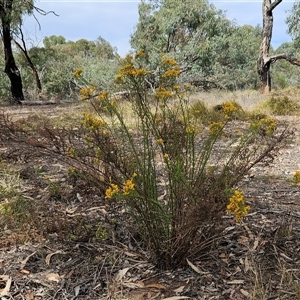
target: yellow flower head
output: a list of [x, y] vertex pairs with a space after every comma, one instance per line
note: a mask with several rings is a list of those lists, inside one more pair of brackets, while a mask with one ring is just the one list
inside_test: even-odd
[[70, 157], [74, 158], [75, 156], [75, 149], [71, 147], [67, 147], [66, 152], [67, 150], [67, 152], [70, 156]]
[[224, 125], [223, 124], [222, 122], [214, 122], [210, 124], [209, 133], [211, 135], [215, 135], [219, 134], [222, 130]]
[[128, 75], [137, 76], [144, 76], [149, 73], [146, 69], [143, 68], [139, 69], [132, 68], [130, 71], [129, 73], [128, 71]]
[[155, 93], [156, 97], [160, 98], [161, 99], [165, 100], [172, 97], [172, 93], [166, 89], [162, 87], [160, 87], [156, 89]]
[[162, 60], [162, 64], [164, 65], [177, 66], [177, 62], [174, 60], [170, 58], [165, 58]]
[[124, 195], [128, 195], [129, 193], [135, 189], [135, 185], [133, 181], [133, 179], [130, 179], [126, 180], [126, 181], [122, 190], [122, 191]]
[[186, 133], [191, 134], [195, 133], [195, 129], [191, 126], [187, 126], [186, 131]]
[[106, 190], [105, 194], [105, 198], [110, 199], [119, 192], [119, 188], [118, 185], [112, 183], [108, 189]]
[[238, 110], [237, 106], [232, 102], [231, 101], [227, 101], [222, 104], [223, 111], [225, 115], [226, 118], [230, 118], [234, 112]]
[[155, 141], [159, 144], [160, 144], [160, 145], [164, 143], [164, 140], [161, 138], [160, 138]]
[[166, 71], [162, 74], [163, 79], [164, 78], [167, 78], [178, 77], [180, 73], [179, 70], [180, 69], [171, 69]]
[[104, 91], [100, 93], [97, 98], [99, 99], [97, 100], [102, 100], [107, 99], [107, 98], [109, 94], [107, 91]]
[[234, 214], [236, 222], [237, 222], [241, 221], [243, 217], [247, 215], [250, 209], [250, 206], [246, 206], [245, 204], [243, 191], [235, 190], [233, 196], [229, 199], [229, 203], [227, 206], [227, 212], [230, 213]]
[[83, 69], [82, 68], [78, 68], [73, 74], [73, 75], [75, 78], [79, 78], [80, 77], [82, 72], [83, 72]]
[[191, 90], [192, 88], [193, 87], [189, 84], [185, 84], [184, 87], [186, 90]]
[[254, 122], [250, 125], [250, 128], [253, 130], [257, 130], [262, 133], [268, 135], [266, 136], [271, 136], [275, 132], [277, 125], [277, 123], [275, 119], [271, 118], [263, 118], [258, 121]]
[[296, 171], [293, 177], [293, 181], [295, 185], [300, 185], [300, 171]]
[[100, 119], [96, 118], [91, 114], [86, 114], [84, 119], [83, 122], [85, 126], [92, 130], [100, 129], [104, 128], [107, 124], [106, 122]]
[[82, 99], [86, 99], [93, 96], [95, 92], [96, 88], [95, 86], [89, 86], [85, 88], [82, 88], [80, 91], [80, 92]]

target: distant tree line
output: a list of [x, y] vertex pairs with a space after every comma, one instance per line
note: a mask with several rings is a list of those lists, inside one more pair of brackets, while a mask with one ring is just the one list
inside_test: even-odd
[[[247, 25], [239, 26], [233, 21], [227, 19], [224, 13], [205, 0], [142, 0], [139, 5], [139, 19], [134, 32], [129, 39], [133, 52], [142, 50], [145, 54], [144, 67], [148, 70], [152, 70], [152, 77], [149, 83], [149, 88], [155, 88], [157, 84], [155, 74], [162, 54], [177, 61], [180, 66], [179, 84], [193, 84], [197, 89], [207, 90], [216, 88], [225, 90], [256, 89], [261, 88], [263, 75], [269, 81], [271, 71], [270, 66], [272, 62], [273, 87], [285, 87], [289, 85], [298, 86], [299, 69], [286, 62], [292, 57], [296, 62], [298, 54], [299, 36], [297, 13], [300, 9], [299, 3], [295, 4], [287, 20], [294, 42], [284, 43], [275, 51], [271, 46], [272, 29], [269, 36], [268, 44], [263, 44], [263, 36], [267, 32], [265, 27]], [[84, 69], [83, 80], [103, 89], [111, 89], [119, 66], [119, 56], [116, 49], [107, 41], [101, 37], [93, 41], [82, 39], [75, 41], [68, 41], [62, 36], [54, 36], [45, 37], [41, 46], [26, 47], [21, 28], [23, 14], [33, 14], [34, 9], [33, 2], [27, 2], [27, 6], [18, 6], [20, 0], [0, 0], [1, 33], [3, 42], [0, 51], [5, 55], [0, 57], [0, 63], [8, 76], [0, 76], [0, 95], [2, 99], [9, 98], [13, 92], [13, 97], [18, 101], [25, 99], [35, 99], [40, 97], [60, 99], [75, 97], [82, 84], [73, 77], [74, 71], [80, 67]], [[264, 8], [270, 7], [269, 13], [283, 0], [263, 0]], [[18, 76], [19, 87], [11, 83], [12, 78]], [[14, 88], [20, 89], [14, 92]], [[277, 62], [278, 58], [283, 59]]]

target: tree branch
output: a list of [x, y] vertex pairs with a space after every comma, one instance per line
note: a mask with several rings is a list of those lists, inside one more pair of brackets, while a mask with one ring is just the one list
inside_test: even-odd
[[290, 55], [283, 53], [284, 54], [279, 54], [268, 57], [264, 59], [264, 64], [271, 63], [273, 63], [277, 61], [278, 60], [283, 59], [294, 65], [300, 66], [300, 60]]
[[271, 11], [276, 8], [276, 6], [280, 4], [282, 1], [283, 0], [277, 0], [273, 2], [270, 7], [269, 11]]

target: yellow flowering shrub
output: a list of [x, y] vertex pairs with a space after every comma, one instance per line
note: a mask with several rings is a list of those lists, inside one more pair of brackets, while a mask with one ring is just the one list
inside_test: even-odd
[[236, 112], [238, 109], [236, 105], [232, 102], [231, 101], [227, 101], [222, 104], [223, 111], [225, 115], [225, 118], [230, 118], [234, 112]]
[[272, 118], [264, 118], [257, 121], [251, 123], [250, 128], [251, 129], [259, 132], [264, 135], [271, 136], [274, 132], [275, 131], [277, 126], [277, 122], [276, 119]]
[[229, 203], [227, 206], [227, 212], [233, 214], [235, 217], [236, 222], [237, 222], [241, 221], [243, 217], [247, 215], [250, 209], [250, 206], [246, 205], [245, 204], [244, 195], [242, 191], [236, 190], [235, 189], [233, 196], [229, 198]]
[[293, 181], [295, 185], [299, 186], [300, 184], [300, 171], [297, 170], [293, 176]]
[[96, 118], [91, 114], [86, 114], [84, 118], [84, 125], [90, 129], [92, 130], [95, 129], [100, 129], [104, 128], [107, 124], [106, 122], [100, 119]]
[[[277, 134], [275, 120], [268, 118], [257, 120], [247, 125], [243, 122], [241, 132], [237, 132], [238, 122], [230, 126], [233, 118], [238, 119], [244, 116], [242, 108], [233, 101], [224, 102], [216, 108], [208, 109], [201, 100], [194, 104], [189, 97], [194, 88], [180, 79], [180, 67], [174, 59], [161, 55], [161, 63], [152, 70], [148, 69], [154, 62], [148, 62], [146, 51], [140, 51], [133, 55], [128, 55], [120, 61], [121, 67], [115, 79], [114, 92], [127, 91], [130, 95], [124, 104], [130, 108], [130, 121], [123, 105], [115, 105], [115, 96], [104, 90], [97, 95], [94, 87], [87, 87], [80, 92], [85, 99], [93, 95], [100, 107], [93, 105], [97, 114], [86, 114], [83, 123], [85, 148], [76, 152], [76, 160], [82, 154], [84, 170], [88, 162], [93, 165], [89, 174], [95, 178], [96, 174], [106, 199], [119, 199], [133, 217], [134, 224], [155, 263], [162, 268], [170, 268], [184, 263], [186, 259], [196, 248], [194, 241], [202, 239], [199, 233], [209, 229], [207, 224], [222, 217], [225, 211], [232, 214], [237, 222], [247, 215], [250, 209], [245, 203], [243, 191], [236, 190], [228, 197], [226, 192], [236, 186], [252, 166], [252, 161], [268, 161], [266, 154], [273, 154], [278, 148], [276, 142], [268, 143], [274, 140], [273, 135]], [[135, 170], [140, 174], [137, 178], [131, 175]], [[278, 139], [279, 144], [288, 133]], [[69, 155], [73, 155], [73, 151], [69, 148]], [[300, 171], [297, 178], [300, 183]]]

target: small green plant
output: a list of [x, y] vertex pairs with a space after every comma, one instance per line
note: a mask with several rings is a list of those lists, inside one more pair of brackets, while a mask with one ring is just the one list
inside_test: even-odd
[[252, 300], [267, 300], [267, 290], [265, 286], [263, 277], [260, 269], [258, 270], [253, 270], [255, 277], [254, 287], [251, 293], [249, 298]]
[[96, 239], [105, 240], [108, 238], [108, 233], [106, 229], [103, 225], [102, 223], [98, 223], [97, 226], [97, 231], [96, 229], [95, 237]]
[[2, 163], [1, 164], [2, 169], [0, 172], [0, 202], [2, 201], [9, 200], [19, 195], [19, 190], [20, 182], [19, 173], [13, 171], [8, 168]]
[[246, 119], [246, 114], [240, 105], [234, 101], [226, 101], [209, 109], [207, 107], [203, 101], [196, 101], [191, 105], [190, 110], [191, 115], [200, 122], [206, 126], [213, 122], [217, 122], [222, 121], [227, 117], [228, 117], [227, 112], [230, 111], [230, 118], [237, 120], [237, 119], [242, 120]]
[[62, 193], [62, 191], [60, 183], [54, 182], [50, 182], [48, 186], [49, 197], [52, 198], [56, 199], [57, 200], [61, 199]]
[[267, 102], [267, 106], [270, 108], [272, 113], [278, 115], [283, 115], [294, 114], [298, 112], [299, 112], [299, 106], [297, 102], [293, 100], [292, 100], [287, 96], [273, 95]]

